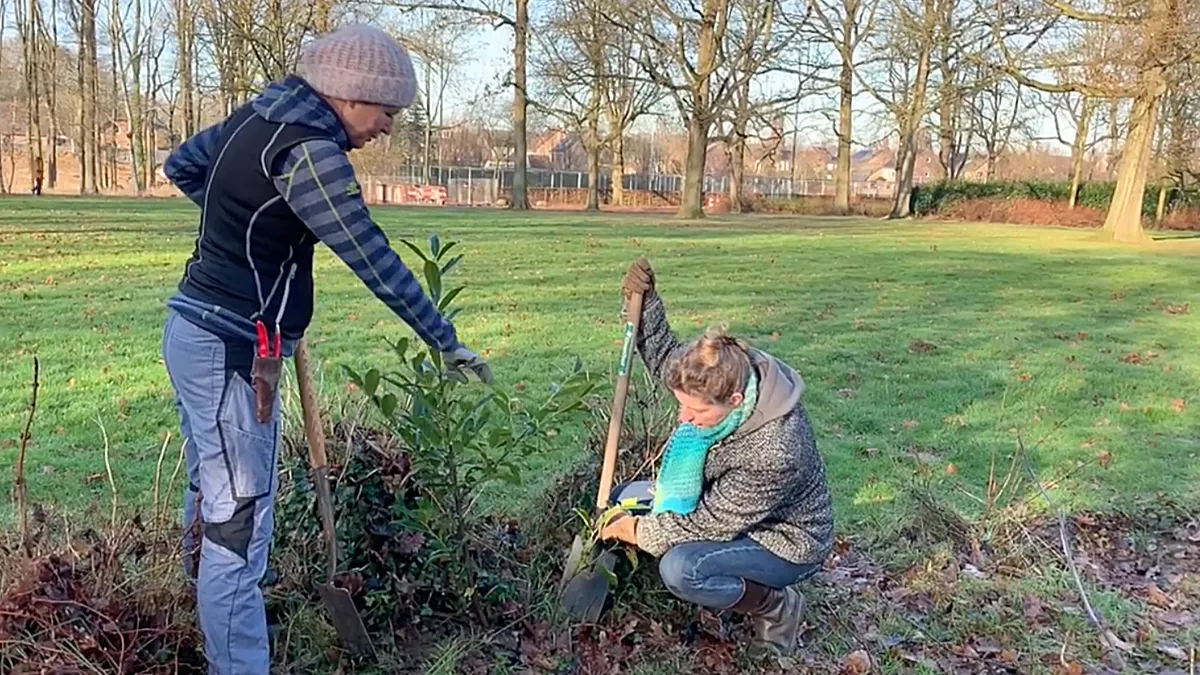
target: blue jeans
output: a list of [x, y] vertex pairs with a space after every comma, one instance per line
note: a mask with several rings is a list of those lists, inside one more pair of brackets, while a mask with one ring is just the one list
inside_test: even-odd
[[[183, 496], [183, 553], [185, 570], [196, 582], [197, 607], [210, 675], [268, 674], [269, 670], [269, 644], [264, 603], [259, 583], [264, 575], [273, 531], [273, 504], [277, 487], [276, 472], [280, 433], [278, 393], [270, 422], [258, 423], [255, 412], [256, 403], [249, 372], [254, 346], [253, 342], [227, 344], [216, 335], [171, 311], [165, 321], [162, 351], [170, 381], [175, 390], [189, 483]], [[197, 542], [192, 530], [197, 516], [202, 535]], [[199, 569], [191, 563], [198, 546]]]
[[[683, 600], [714, 609], [727, 609], [737, 604], [743, 596], [747, 580], [769, 587], [781, 589], [808, 578], [818, 571], [820, 565], [792, 563], [776, 555], [749, 538], [741, 537], [728, 542], [693, 542], [676, 545], [668, 550], [659, 561], [659, 572], [664, 584], [671, 593]], [[635, 481], [614, 488], [609, 502], [614, 504], [624, 499], [635, 498], [643, 507], [652, 504], [649, 481]]]

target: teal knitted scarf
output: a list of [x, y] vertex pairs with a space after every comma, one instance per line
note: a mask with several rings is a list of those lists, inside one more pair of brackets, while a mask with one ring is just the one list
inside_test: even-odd
[[672, 512], [682, 515], [690, 513], [698, 504], [702, 490], [705, 459], [710, 448], [736, 431], [753, 412], [757, 397], [757, 378], [752, 369], [747, 385], [743, 402], [729, 413], [719, 424], [708, 428], [701, 428], [689, 423], [679, 425], [668, 440], [662, 466], [655, 482], [653, 513]]

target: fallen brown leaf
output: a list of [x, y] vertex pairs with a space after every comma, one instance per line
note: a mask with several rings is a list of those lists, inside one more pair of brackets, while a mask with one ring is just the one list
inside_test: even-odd
[[937, 345], [921, 340], [917, 340], [909, 345], [909, 351], [913, 353], [929, 353], [937, 350]]
[[1034, 625], [1039, 622], [1045, 617], [1045, 607], [1039, 598], [1031, 594], [1024, 597], [1023, 604], [1023, 613], [1027, 621]]
[[1171, 609], [1174, 605], [1173, 601], [1160, 589], [1155, 585], [1150, 585], [1147, 590], [1148, 600], [1149, 604], [1165, 609]]
[[842, 662], [842, 675], [864, 675], [870, 672], [872, 663], [870, 656], [863, 650], [857, 650], [848, 655]]
[[1112, 457], [1110, 451], [1102, 451], [1097, 454], [1097, 460], [1101, 467], [1107, 467], [1111, 462]]
[[1182, 399], [1177, 398], [1172, 400], [1172, 408], [1177, 412], [1182, 413], [1186, 406], [1186, 402]]

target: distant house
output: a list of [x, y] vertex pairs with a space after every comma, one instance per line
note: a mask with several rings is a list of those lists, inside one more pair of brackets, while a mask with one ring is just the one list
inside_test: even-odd
[[588, 164], [588, 152], [583, 140], [578, 133], [556, 128], [548, 130], [535, 138], [531, 139], [527, 153], [527, 167], [532, 169], [567, 171], [586, 171]]

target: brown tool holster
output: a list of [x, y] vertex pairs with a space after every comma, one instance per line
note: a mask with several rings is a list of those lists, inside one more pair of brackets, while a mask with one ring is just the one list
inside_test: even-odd
[[256, 415], [259, 423], [268, 423], [271, 419], [282, 370], [282, 357], [262, 357], [256, 353], [252, 365], [252, 386], [256, 395]]

